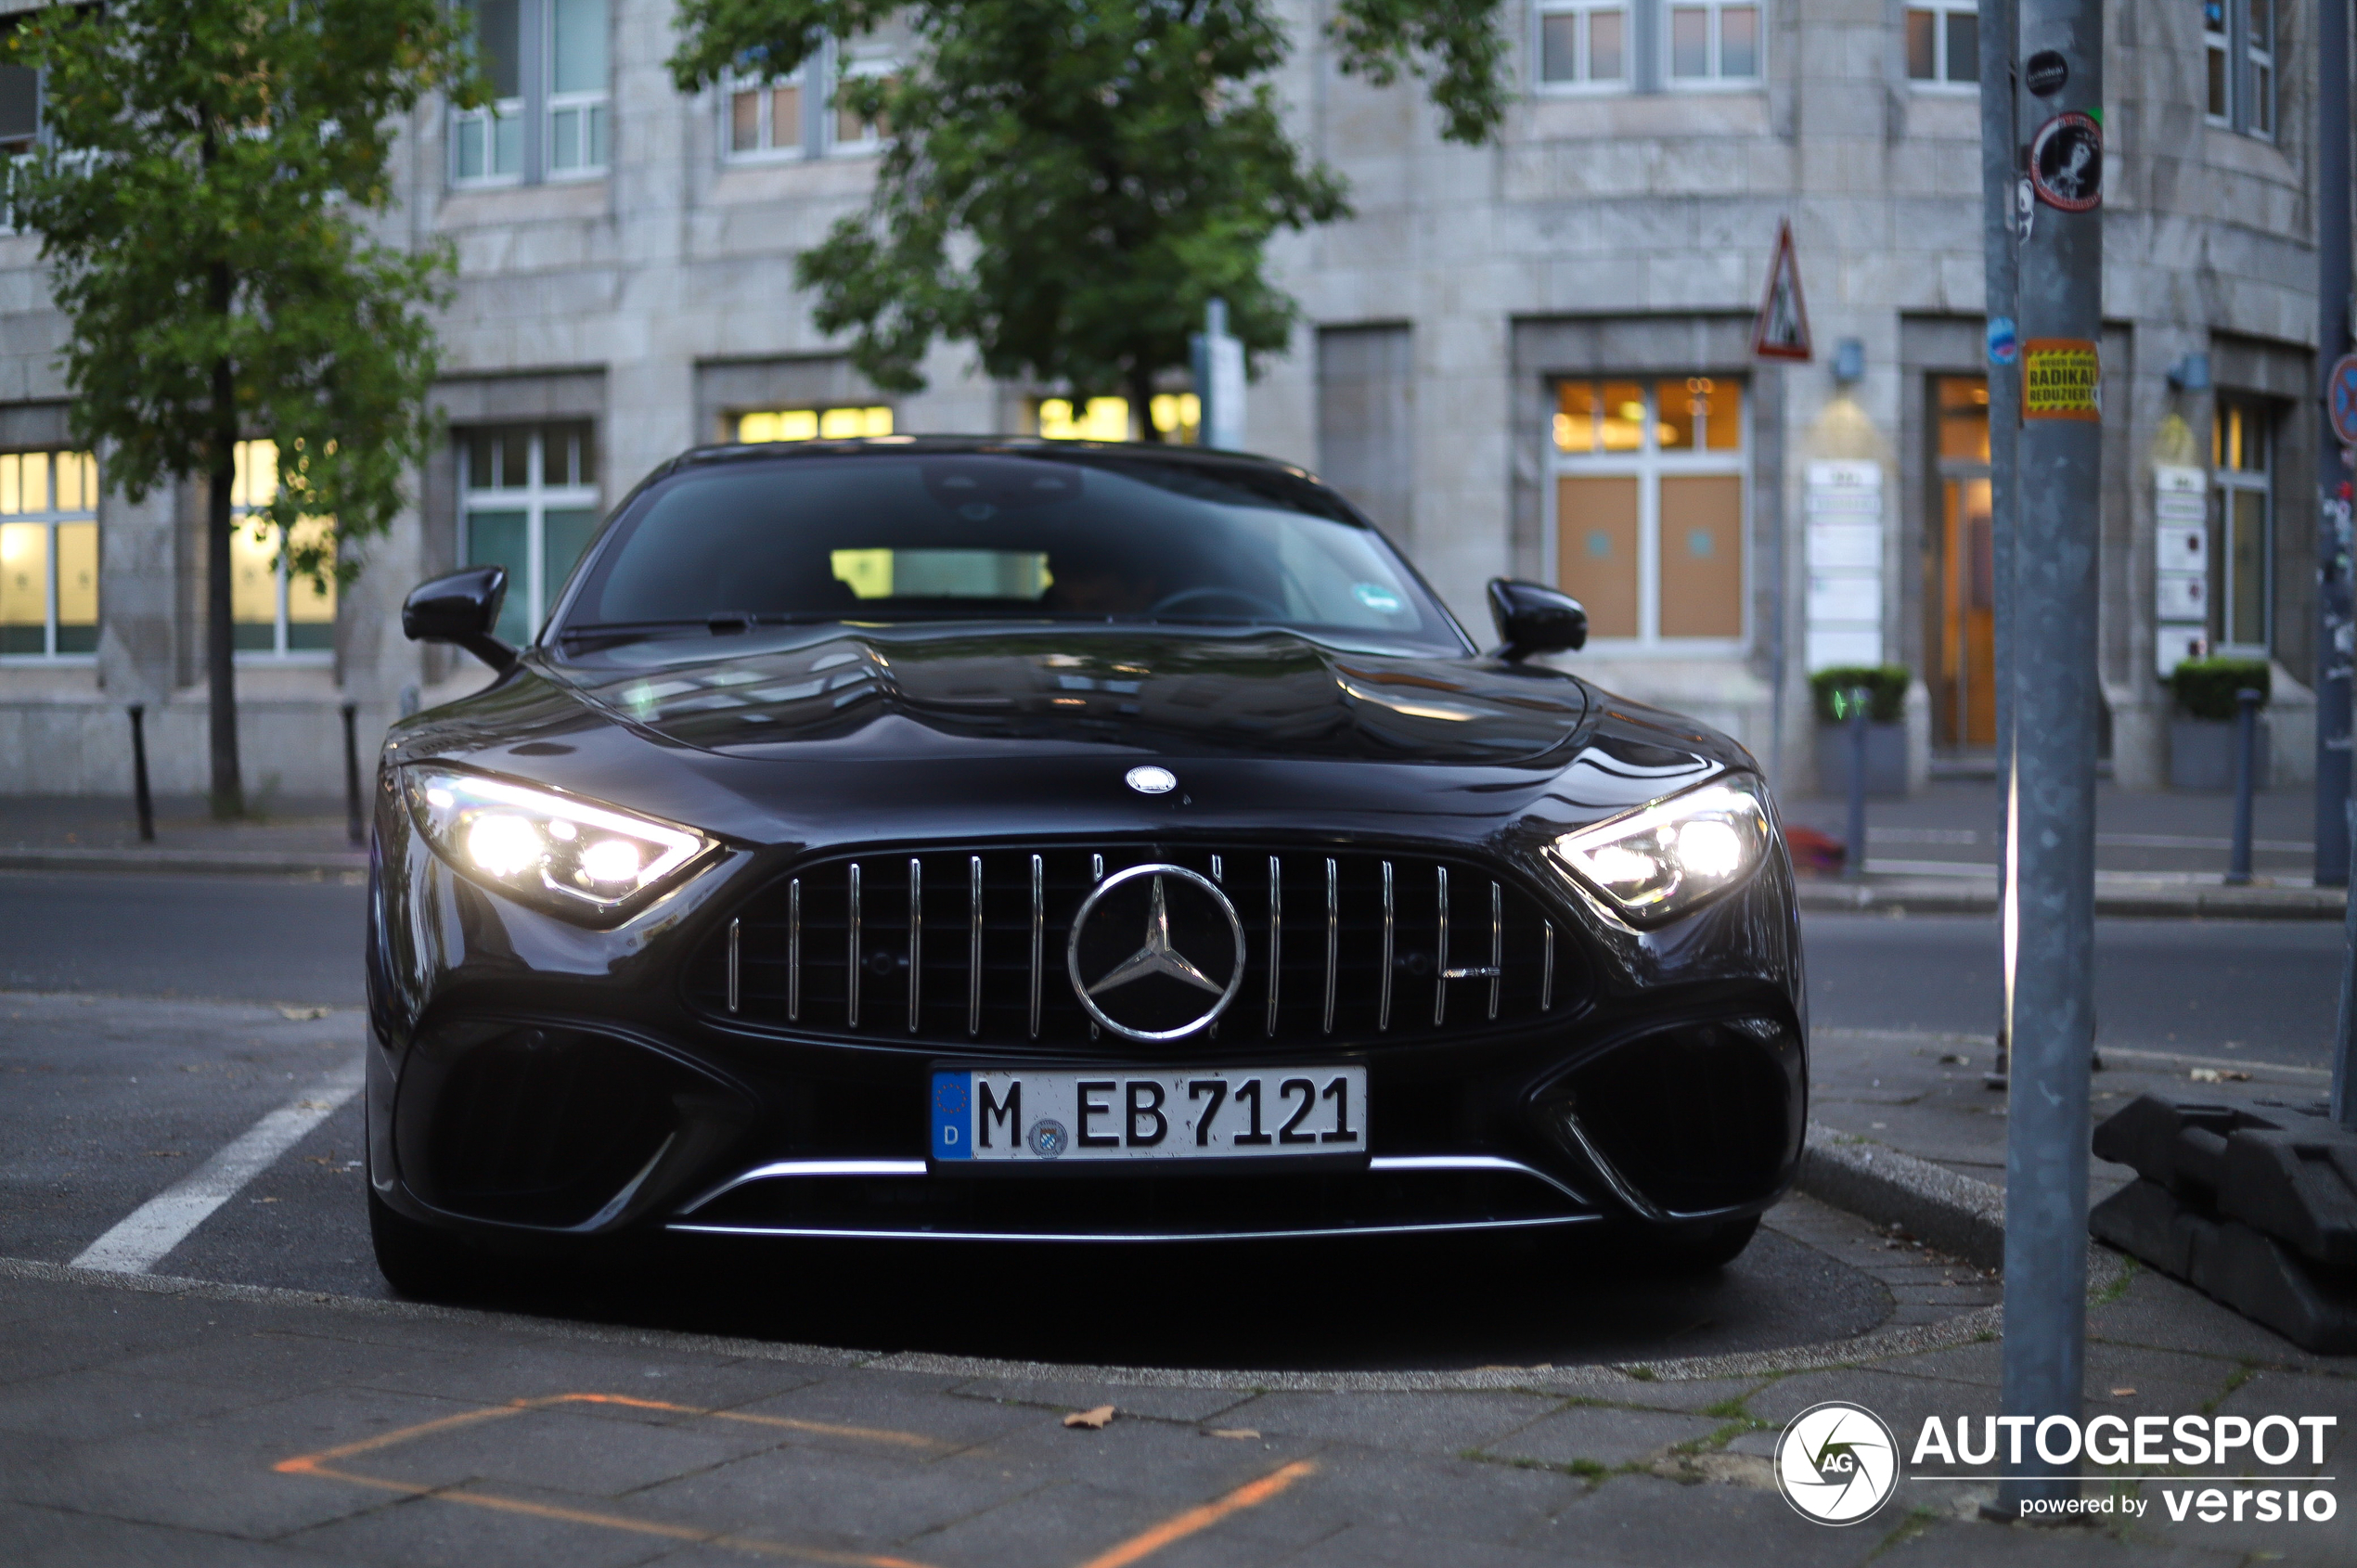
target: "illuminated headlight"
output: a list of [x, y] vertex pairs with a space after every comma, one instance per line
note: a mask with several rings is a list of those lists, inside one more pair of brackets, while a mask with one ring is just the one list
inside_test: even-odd
[[404, 772], [404, 787], [418, 828], [439, 855], [462, 871], [559, 914], [579, 917], [607, 916], [675, 880], [715, 844], [709, 837], [678, 825], [504, 780], [430, 767], [412, 767]]
[[1559, 863], [1605, 899], [1627, 921], [1642, 926], [1664, 923], [1749, 875], [1764, 858], [1771, 836], [1759, 779], [1738, 774], [1637, 811], [1557, 838], [1550, 847]]

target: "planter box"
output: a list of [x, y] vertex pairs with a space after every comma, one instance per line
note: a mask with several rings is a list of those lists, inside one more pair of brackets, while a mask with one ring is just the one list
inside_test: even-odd
[[[1866, 750], [1866, 794], [1871, 798], [1905, 798], [1908, 793], [1908, 733], [1904, 722], [1868, 725]], [[1849, 788], [1852, 745], [1848, 726], [1819, 723], [1816, 729], [1815, 752], [1819, 793], [1829, 796], [1846, 796]]]
[[[2172, 789], [2190, 791], [2230, 792], [2235, 788], [2237, 724], [2232, 721], [2200, 720], [2173, 714], [2169, 723], [2169, 782]], [[2257, 715], [2255, 740], [2255, 788], [2263, 790], [2271, 787], [2273, 769], [2269, 715], [2263, 710]]]

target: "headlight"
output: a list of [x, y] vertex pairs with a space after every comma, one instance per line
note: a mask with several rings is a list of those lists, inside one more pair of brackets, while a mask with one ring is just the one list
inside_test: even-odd
[[1737, 774], [1628, 815], [1558, 837], [1550, 847], [1556, 859], [1633, 925], [1649, 926], [1671, 919], [1752, 873], [1765, 856], [1771, 834], [1758, 778]]
[[715, 844], [715, 840], [678, 825], [519, 784], [445, 769], [416, 766], [404, 771], [404, 785], [414, 820], [433, 849], [457, 868], [555, 913], [577, 918], [609, 915], [670, 883]]

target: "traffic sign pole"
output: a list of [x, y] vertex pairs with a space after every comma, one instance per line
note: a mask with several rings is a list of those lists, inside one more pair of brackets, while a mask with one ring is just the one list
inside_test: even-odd
[[[2347, 886], [2350, 880], [2351, 846], [2346, 807], [2351, 790], [2351, 497], [2347, 446], [2357, 442], [2357, 405], [2350, 402], [2337, 364], [2325, 392], [2329, 426], [2341, 427], [2340, 439], [2318, 441], [2318, 579], [2315, 664], [2316, 729], [2314, 882], [2320, 886]], [[2348, 13], [2343, 0], [2328, 0], [2317, 7], [2317, 134], [2315, 153], [2318, 265], [2318, 362], [2332, 366], [2350, 348], [2351, 235], [2351, 147]]]
[[[2002, 1406], [2005, 1417], [2079, 1417], [2083, 1382], [2091, 1084], [2094, 741], [2100, 724], [2096, 635], [2102, 421], [2100, 402], [2103, 0], [2020, 0], [2021, 135], [2030, 149], [2017, 191], [2022, 395], [2014, 631], [2015, 736], [2007, 790], [2014, 876], [2006, 916], [2016, 952], [2011, 1005]], [[2077, 1496], [2077, 1459], [2057, 1463], [2028, 1445], [2004, 1459], [1997, 1509], [2017, 1518], [2025, 1502]]]
[[[1995, 774], [2001, 781], [2010, 776], [2013, 738], [2014, 577], [2018, 492], [2016, 481], [2020, 405], [2019, 401], [2015, 192], [2019, 167], [2016, 74], [2017, 33], [2016, 0], [1979, 0], [1978, 70], [1981, 106], [1986, 343], [1993, 601], [1992, 619]], [[2007, 810], [2001, 794], [1997, 829], [2000, 903], [2005, 902], [2010, 876]], [[1998, 1070], [2005, 1071], [2006, 1022], [2000, 1011]], [[2011, 962], [2007, 962], [2001, 1008], [2011, 988]]]

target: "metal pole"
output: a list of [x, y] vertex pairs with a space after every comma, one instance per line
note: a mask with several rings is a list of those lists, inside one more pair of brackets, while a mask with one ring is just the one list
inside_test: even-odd
[[[2347, 902], [2344, 919], [2344, 963], [2330, 1105], [2332, 1115], [2340, 1126], [2357, 1134], [2357, 898]], [[2357, 839], [2357, 798], [2346, 803], [2345, 828]]]
[[2253, 688], [2237, 690], [2237, 744], [2235, 797], [2230, 868], [2225, 878], [2226, 885], [2248, 885], [2252, 880], [2252, 827], [2256, 755], [2256, 714], [2262, 695]]
[[1866, 777], [1871, 694], [1865, 687], [1853, 687], [1848, 692], [1848, 712], [1849, 773], [1848, 794], [1848, 831], [1845, 860], [1845, 879], [1861, 880], [1865, 873], [1866, 849]]
[[152, 842], [155, 839], [152, 801], [144, 733], [144, 703], [131, 703], [127, 710], [131, 726], [134, 758], [135, 798], [139, 837], [142, 842]]
[[[2009, 896], [2010, 860], [2006, 852], [2007, 800], [2013, 742], [2014, 574], [2018, 492], [2016, 482], [2019, 417], [2016, 188], [2020, 168], [2016, 100], [2016, 0], [1980, 0], [1978, 32], [1983, 200], [1985, 313], [1988, 319], [1987, 374], [1993, 594], [1993, 682], [2000, 907]], [[2008, 958], [1998, 1024], [1996, 1073], [2008, 1071], [2005, 1013], [2009, 1008], [2011, 971]]]
[[[2316, 670], [2315, 884], [2345, 887], [2350, 880], [2351, 838], [2344, 804], [2351, 793], [2351, 606], [2350, 468], [2329, 420], [2319, 418], [2317, 448], [2319, 501]], [[2324, 0], [2317, 9], [2318, 126], [2315, 155], [2318, 251], [2318, 391], [2334, 362], [2350, 347], [2351, 263], [2348, 10], [2346, 0]]]
[[366, 842], [363, 821], [362, 802], [355, 725], [356, 704], [346, 700], [341, 706], [343, 739], [348, 842], [356, 845]]
[[[2020, 436], [2011, 842], [2018, 938], [2011, 1013], [2002, 1412], [2033, 1420], [2080, 1414], [2083, 1382], [2093, 1004], [2092, 977], [2095, 736], [2099, 726], [2096, 644], [2102, 427], [2094, 380], [2101, 331], [2103, 0], [2022, 0], [2020, 14], [2024, 125], [2037, 178], [2018, 272], [2024, 422]], [[2051, 1462], [2028, 1444], [2003, 1453], [1998, 1510], [2015, 1517], [2028, 1500], [2077, 1496], [2077, 1460]]]

